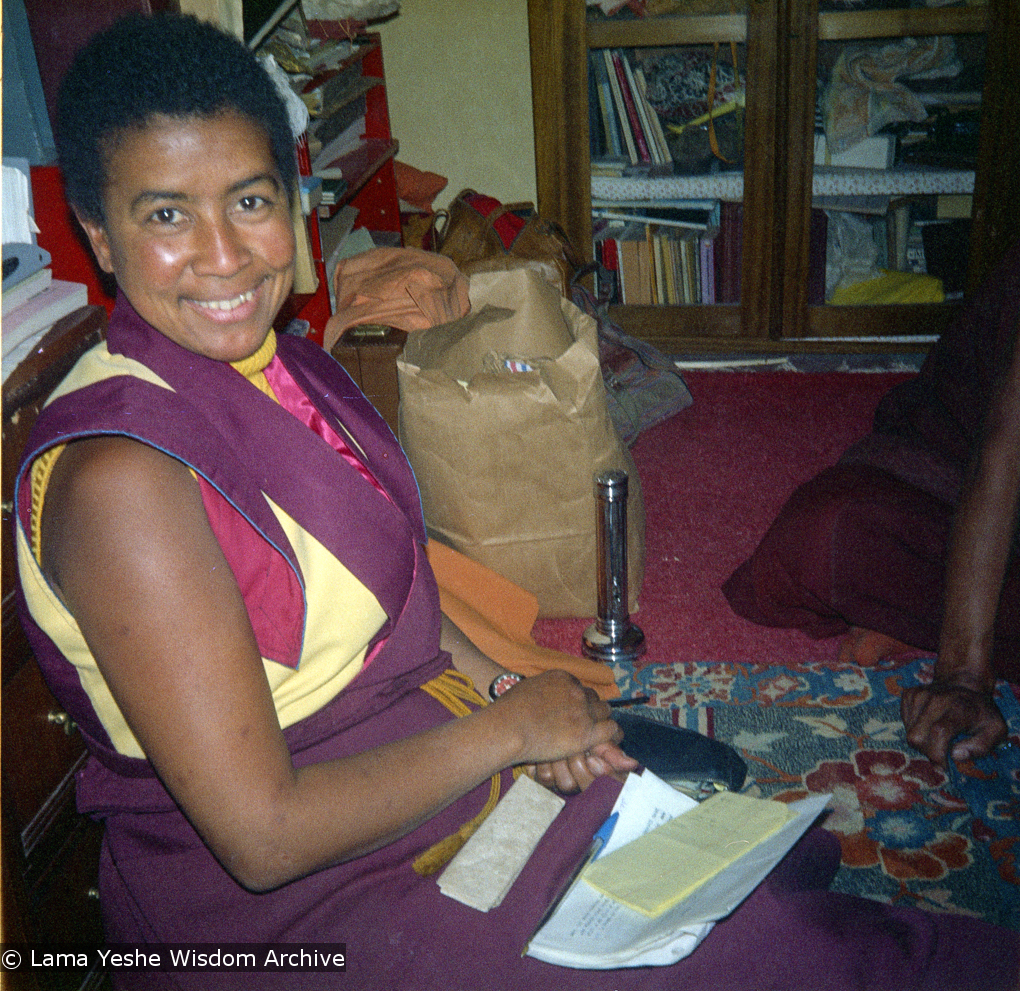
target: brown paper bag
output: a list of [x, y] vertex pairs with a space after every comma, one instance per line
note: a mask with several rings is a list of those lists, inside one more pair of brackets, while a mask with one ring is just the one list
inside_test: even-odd
[[599, 362], [596, 321], [561, 296], [555, 286], [531, 269], [473, 274], [470, 281], [471, 313], [459, 320], [411, 334], [398, 362], [400, 439], [417, 476], [430, 535], [530, 591], [538, 599], [541, 617], [592, 616], [597, 613], [597, 510], [593, 476], [608, 469], [622, 469], [629, 474], [628, 521], [628, 589], [631, 611], [635, 610], [644, 572], [644, 507], [635, 465], [610, 419]]

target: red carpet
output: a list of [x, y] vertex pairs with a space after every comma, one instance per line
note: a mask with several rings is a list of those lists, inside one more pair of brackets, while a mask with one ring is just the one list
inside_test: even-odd
[[[790, 492], [822, 468], [835, 462], [848, 445], [868, 432], [877, 400], [896, 382], [910, 376], [901, 373], [829, 372], [824, 373], [696, 371], [684, 375], [695, 400], [692, 406], [642, 435], [633, 448], [647, 513], [645, 580], [634, 620], [645, 632], [649, 651], [639, 664], [716, 661], [786, 664], [834, 659], [836, 642], [813, 642], [798, 633], [760, 628], [733, 615], [719, 589], [732, 570], [751, 552]], [[540, 644], [577, 654], [587, 620], [540, 620], [533, 633]]]
[[[1020, 926], [1020, 885], [1016, 782], [1020, 781], [1020, 709], [1004, 684], [998, 702], [1009, 724], [1013, 748], [942, 773], [907, 746], [898, 709], [903, 688], [931, 680], [931, 659], [902, 660], [867, 669], [837, 663], [837, 639], [815, 642], [798, 633], [757, 627], [733, 615], [719, 589], [732, 570], [752, 551], [789, 493], [867, 433], [877, 401], [903, 373], [698, 372], [686, 374], [694, 405], [641, 436], [633, 449], [647, 510], [646, 577], [634, 619], [645, 632], [649, 651], [635, 666], [617, 665], [616, 680], [625, 695], [648, 694], [651, 708], [639, 710], [731, 743], [748, 763], [748, 793], [790, 801], [812, 793], [833, 795], [825, 825], [841, 840], [843, 867], [832, 886], [837, 891], [944, 912], [962, 912], [1013, 928]], [[533, 632], [539, 643], [577, 654], [587, 620], [543, 620]]]

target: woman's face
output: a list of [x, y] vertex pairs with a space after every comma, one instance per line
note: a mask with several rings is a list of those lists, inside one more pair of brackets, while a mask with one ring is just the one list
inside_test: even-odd
[[275, 166], [267, 134], [250, 119], [231, 110], [210, 118], [174, 118], [157, 115], [144, 128], [123, 130], [106, 155], [105, 221], [101, 224], [82, 221], [103, 270], [114, 274], [120, 287], [139, 314], [164, 335], [189, 350], [218, 360], [235, 361], [253, 354], [264, 341], [293, 283], [295, 243], [288, 198]]

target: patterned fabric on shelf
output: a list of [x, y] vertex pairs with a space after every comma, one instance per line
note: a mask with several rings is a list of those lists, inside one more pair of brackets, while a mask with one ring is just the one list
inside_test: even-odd
[[[966, 170], [922, 169], [901, 170], [861, 169], [818, 167], [814, 170], [813, 195], [913, 195], [973, 193], [975, 172]], [[715, 174], [657, 177], [591, 177], [591, 194], [593, 199], [621, 201], [627, 200], [712, 199], [737, 202], [743, 199], [743, 173], [727, 172]]]

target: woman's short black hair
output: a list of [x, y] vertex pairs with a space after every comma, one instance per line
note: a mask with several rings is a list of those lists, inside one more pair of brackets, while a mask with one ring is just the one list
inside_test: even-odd
[[213, 116], [224, 111], [239, 112], [263, 127], [269, 139], [275, 163], [289, 196], [297, 173], [294, 139], [285, 106], [269, 75], [251, 51], [238, 40], [214, 26], [187, 15], [158, 14], [153, 16], [129, 15], [94, 37], [77, 55], [59, 90], [56, 139], [68, 202], [86, 219], [102, 223], [106, 166], [105, 157], [122, 130], [144, 126], [155, 114], [181, 118]]

